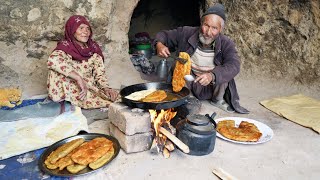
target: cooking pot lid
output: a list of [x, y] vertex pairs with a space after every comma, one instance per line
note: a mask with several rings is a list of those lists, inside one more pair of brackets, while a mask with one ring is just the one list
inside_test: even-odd
[[215, 133], [215, 128], [213, 124], [209, 121], [208, 117], [207, 117], [203, 115], [197, 114], [193, 114], [195, 115], [188, 115], [187, 118], [186, 128], [191, 131], [195, 133], [200, 134], [206, 135]]
[[193, 114], [195, 115], [187, 115], [187, 119], [188, 123], [194, 125], [199, 126], [203, 126], [208, 125], [209, 121], [208, 118], [202, 115], [198, 114]]

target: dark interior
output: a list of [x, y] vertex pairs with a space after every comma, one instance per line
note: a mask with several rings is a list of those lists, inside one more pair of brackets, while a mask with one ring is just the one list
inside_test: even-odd
[[167, 30], [175, 28], [181, 26], [199, 26], [200, 22], [200, 11], [204, 5], [205, 1], [201, 0], [160, 0], [140, 0], [135, 9], [132, 15], [130, 25], [130, 29], [128, 35], [130, 41], [134, 38], [136, 33], [144, 32], [148, 33], [151, 39], [153, 39], [156, 33], [161, 30]]

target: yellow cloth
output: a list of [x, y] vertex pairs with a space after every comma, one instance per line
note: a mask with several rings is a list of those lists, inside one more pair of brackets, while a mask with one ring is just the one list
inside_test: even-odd
[[320, 101], [311, 98], [303, 95], [301, 94], [296, 94], [298, 95], [294, 95], [286, 97], [275, 98], [268, 100], [261, 101], [260, 103], [268, 109], [285, 118], [301, 125], [307, 127], [311, 128], [319, 133], [320, 133]]

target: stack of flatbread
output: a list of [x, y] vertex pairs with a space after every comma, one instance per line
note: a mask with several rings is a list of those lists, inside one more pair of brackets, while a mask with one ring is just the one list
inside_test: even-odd
[[113, 142], [104, 137], [99, 137], [87, 142], [82, 138], [76, 139], [69, 142], [59, 147], [49, 155], [46, 159], [44, 163], [48, 169], [57, 169], [57, 167], [60, 171], [65, 168], [71, 173], [75, 174], [84, 169], [88, 166], [92, 169], [97, 169], [102, 166], [111, 159], [114, 153]]
[[239, 127], [235, 127], [235, 121], [233, 120], [222, 120], [224, 121], [219, 121], [217, 125], [217, 130], [220, 134], [229, 139], [237, 141], [246, 142], [257, 142], [260, 138], [262, 135], [262, 134], [256, 126], [252, 123], [250, 123], [246, 121], [242, 121], [239, 125]]
[[172, 81], [173, 91], [175, 92], [179, 92], [185, 85], [185, 81], [184, 77], [185, 75], [189, 75], [191, 71], [191, 62], [189, 54], [188, 54], [185, 52], [180, 52], [179, 54], [179, 58], [182, 58], [187, 60], [188, 61], [184, 64], [178, 61], [176, 61], [176, 65], [173, 73], [173, 77]]

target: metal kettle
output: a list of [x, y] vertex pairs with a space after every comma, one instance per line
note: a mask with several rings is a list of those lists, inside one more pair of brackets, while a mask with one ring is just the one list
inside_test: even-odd
[[157, 76], [162, 80], [166, 80], [168, 77], [168, 73], [169, 69], [167, 60], [166, 59], [162, 59], [159, 63], [156, 70]]
[[188, 117], [184, 120], [179, 122], [176, 127], [178, 140], [179, 139], [188, 146], [190, 150], [189, 155], [194, 155], [198, 156], [210, 154], [214, 149], [215, 145], [216, 135], [216, 124], [213, 118], [216, 114], [217, 113], [213, 113], [210, 118], [209, 114], [204, 115], [196, 114], [186, 116]]

